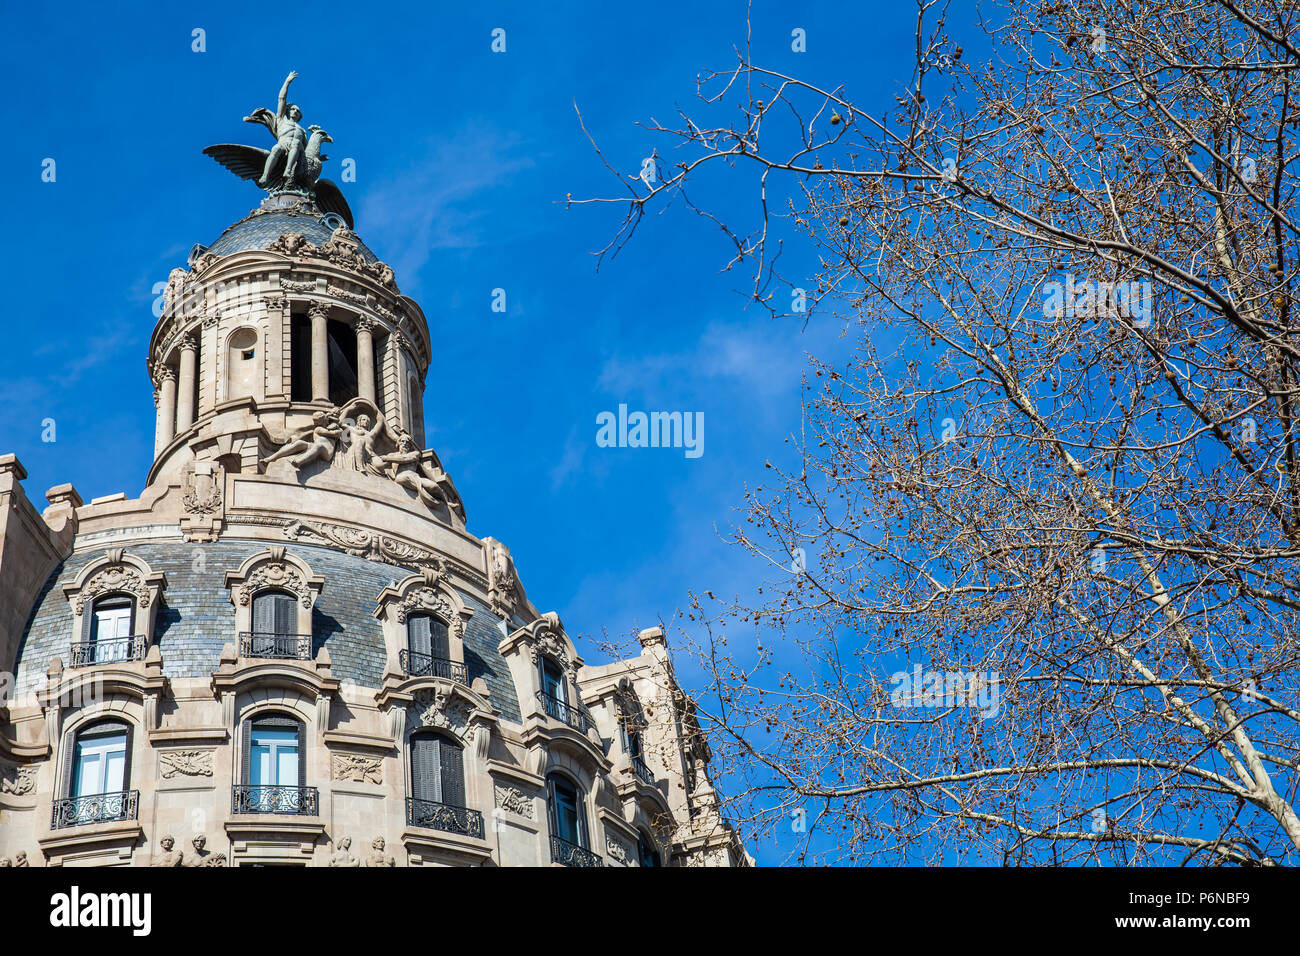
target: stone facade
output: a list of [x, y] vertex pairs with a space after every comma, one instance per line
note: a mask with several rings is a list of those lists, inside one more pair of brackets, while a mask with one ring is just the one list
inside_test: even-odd
[[[556, 614], [540, 614], [527, 596], [505, 544], [469, 532], [464, 504], [434, 451], [424, 450], [423, 385], [432, 358], [428, 325], [417, 303], [399, 293], [394, 274], [344, 225], [304, 196], [274, 195], [173, 274], [147, 359], [157, 403], [156, 452], [142, 493], [83, 502], [71, 484], [52, 488], [40, 513], [23, 491], [24, 469], [12, 455], [0, 456], [0, 856], [36, 865], [230, 866], [268, 864], [356, 866], [473, 865], [742, 865], [748, 859], [719, 813], [707, 772], [707, 757], [658, 628], [641, 633], [641, 656], [600, 666], [584, 664]], [[251, 730], [262, 725], [297, 731], [290, 785], [253, 785]], [[96, 740], [123, 740], [112, 794], [78, 792]], [[421, 625], [445, 636], [438, 655], [420, 655], [410, 642]], [[412, 761], [418, 740], [422, 753], [441, 754], [432, 787]], [[275, 594], [286, 620], [267, 631], [259, 599]], [[106, 607], [128, 620], [130, 634], [104, 638]]]

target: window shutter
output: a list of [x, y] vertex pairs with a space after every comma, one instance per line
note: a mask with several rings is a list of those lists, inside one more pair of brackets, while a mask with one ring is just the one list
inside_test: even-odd
[[275, 616], [274, 595], [270, 593], [263, 593], [254, 596], [253, 615], [253, 631], [260, 635], [269, 634], [275, 630]]
[[411, 785], [411, 794], [414, 799], [439, 802], [439, 770], [439, 739], [428, 734], [410, 737]]
[[297, 787], [307, 787], [306, 776], [306, 758], [305, 735], [305, 724], [300, 721], [295, 721], [297, 730], [298, 770], [298, 776]]
[[293, 634], [297, 632], [296, 621], [296, 610], [293, 597], [285, 594], [274, 594], [274, 629], [277, 634]]
[[450, 661], [450, 653], [448, 625], [439, 619], [428, 619], [431, 626], [431, 653], [435, 657]]
[[[407, 622], [409, 650], [414, 654], [421, 655], [429, 655], [433, 653], [432, 646], [431, 617], [422, 614], [409, 617]], [[424, 662], [412, 661], [412, 666], [417, 667]]]
[[446, 740], [441, 740], [440, 745], [441, 779], [442, 803], [457, 807], [465, 807], [465, 792], [463, 762], [463, 753], [460, 747]]
[[64, 797], [70, 798], [74, 795], [73, 764], [76, 750], [77, 738], [75, 734], [69, 733], [64, 735], [64, 751], [62, 763], [62, 778], [60, 784], [60, 791]]
[[248, 785], [251, 779], [251, 738], [252, 720], [245, 720], [242, 725], [241, 734], [241, 758], [239, 784]]
[[82, 624], [82, 632], [81, 641], [86, 644], [94, 639], [93, 628], [93, 624], [95, 617], [95, 609], [94, 602], [84, 605]]

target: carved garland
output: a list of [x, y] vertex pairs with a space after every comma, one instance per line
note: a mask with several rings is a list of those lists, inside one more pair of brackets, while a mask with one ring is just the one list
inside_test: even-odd
[[534, 819], [534, 804], [532, 799], [527, 796], [521, 791], [515, 788], [496, 785], [494, 791], [496, 805], [506, 811], [526, 818], [530, 820]]
[[295, 540], [305, 536], [327, 542], [341, 549], [346, 553], [376, 561], [406, 565], [428, 565], [443, 570], [442, 559], [431, 553], [384, 535], [338, 525], [294, 520], [284, 526], [283, 534], [286, 538]]
[[444, 691], [438, 690], [419, 690], [414, 693], [414, 703], [422, 726], [449, 730], [467, 742], [472, 742], [475, 730], [470, 724], [470, 718], [474, 710], [473, 706], [467, 702]]
[[311, 609], [313, 600], [312, 591], [297, 570], [281, 562], [269, 562], [258, 567], [239, 588], [238, 599], [241, 606], [248, 606], [254, 594], [259, 591], [269, 589], [287, 590], [297, 596], [303, 608]]
[[395, 618], [398, 624], [404, 624], [410, 614], [429, 611], [440, 617], [447, 623], [452, 633], [458, 637], [463, 637], [464, 622], [447, 598], [430, 587], [421, 587], [410, 592], [396, 605]]
[[176, 776], [213, 776], [214, 750], [173, 750], [159, 752], [160, 771], [162, 779], [170, 779]]
[[151, 602], [151, 593], [142, 576], [138, 571], [128, 565], [119, 563], [107, 566], [94, 573], [80, 591], [74, 603], [75, 613], [79, 615], [83, 613], [86, 604], [101, 594], [120, 592], [128, 593], [136, 597], [141, 608], [147, 608]]

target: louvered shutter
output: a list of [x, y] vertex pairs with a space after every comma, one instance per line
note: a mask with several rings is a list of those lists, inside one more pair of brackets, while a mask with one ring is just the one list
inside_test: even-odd
[[251, 739], [252, 721], [246, 720], [242, 724], [241, 739], [241, 766], [239, 783], [248, 786], [251, 782]]
[[306, 768], [305, 723], [301, 721], [295, 721], [297, 731], [298, 787], [306, 787]]
[[437, 619], [429, 619], [431, 627], [431, 655], [443, 660], [450, 660], [449, 632], [447, 624]]
[[431, 735], [425, 734], [410, 738], [411, 784], [412, 797], [417, 800], [440, 802], [440, 776], [439, 739]]
[[62, 779], [60, 785], [60, 790], [63, 796], [69, 798], [74, 797], [74, 782], [73, 778], [75, 753], [77, 748], [77, 739], [75, 734], [69, 733], [64, 736], [64, 752], [62, 764]]
[[296, 633], [296, 610], [293, 597], [285, 594], [274, 594], [274, 630], [279, 635], [289, 635]]
[[[408, 641], [409, 649], [413, 655], [422, 655], [426, 657], [432, 655], [432, 647], [431, 618], [426, 615], [415, 615], [408, 618]], [[413, 670], [422, 666], [428, 662], [423, 659], [412, 660]]]
[[441, 802], [450, 806], [465, 807], [465, 792], [463, 762], [463, 752], [459, 747], [443, 739], [439, 745], [441, 769], [441, 785], [442, 797]]
[[274, 593], [262, 593], [254, 596], [253, 631], [259, 636], [266, 636], [275, 630], [275, 614]]

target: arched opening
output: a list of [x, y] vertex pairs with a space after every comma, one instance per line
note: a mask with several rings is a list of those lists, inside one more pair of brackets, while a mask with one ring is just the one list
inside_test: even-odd
[[258, 356], [258, 332], [251, 328], [240, 328], [228, 338], [227, 381], [226, 396], [227, 400], [251, 396], [256, 397], [259, 371], [261, 366]]
[[62, 783], [64, 798], [55, 801], [51, 824], [53, 828], [84, 825], [137, 818], [137, 792], [129, 790], [130, 778], [131, 726], [124, 721], [109, 718], [80, 729], [69, 739], [65, 753]]
[[297, 633], [297, 601], [294, 595], [280, 590], [264, 590], [256, 593], [252, 600], [252, 632], [241, 636], [241, 656], [259, 658], [286, 659], [310, 659], [310, 634]]
[[119, 593], [101, 596], [85, 611], [83, 640], [72, 648], [70, 667], [88, 666], [139, 659], [143, 656], [143, 638], [135, 636], [136, 599], [130, 594]]
[[304, 722], [287, 713], [272, 712], [258, 715], [244, 722], [242, 728], [241, 765], [240, 783], [234, 788], [233, 813], [315, 814], [317, 810], [317, 790], [304, 785], [306, 774], [306, 752], [305, 727]]
[[463, 674], [454, 674], [451, 657], [449, 629], [447, 624], [439, 618], [427, 613], [418, 613], [407, 616], [407, 640], [408, 648], [403, 661], [404, 669], [408, 676], [428, 676], [463, 680]]
[[547, 776], [547, 797], [552, 861], [572, 866], [601, 866], [600, 857], [589, 851], [589, 835], [584, 804], [585, 797], [581, 788], [571, 778], [559, 773], [553, 773]]
[[638, 857], [641, 867], [661, 867], [661, 863], [659, 855], [653, 843], [644, 832], [638, 832]]

